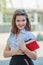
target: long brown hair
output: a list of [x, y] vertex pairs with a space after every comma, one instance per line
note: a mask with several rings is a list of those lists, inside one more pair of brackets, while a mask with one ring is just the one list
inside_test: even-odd
[[12, 27], [11, 32], [14, 32], [12, 33], [17, 34], [18, 33], [18, 29], [15, 22], [16, 22], [15, 19], [16, 21], [16, 16], [21, 15], [25, 16], [27, 22], [25, 28], [26, 30], [31, 31], [31, 26], [27, 13], [24, 9], [17, 9], [14, 14], [12, 20]]

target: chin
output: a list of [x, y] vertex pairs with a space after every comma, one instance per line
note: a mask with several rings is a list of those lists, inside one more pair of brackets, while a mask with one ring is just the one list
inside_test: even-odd
[[25, 29], [23, 28], [19, 28], [19, 30]]
[[22, 28], [19, 28], [19, 30], [22, 30]]

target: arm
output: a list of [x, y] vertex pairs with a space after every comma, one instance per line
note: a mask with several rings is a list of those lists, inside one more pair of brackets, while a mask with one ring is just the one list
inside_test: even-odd
[[10, 56], [21, 54], [22, 52], [22, 51], [18, 49], [19, 50], [13, 51], [15, 50], [10, 50], [12, 49], [8, 46], [10, 45], [6, 45], [3, 55], [6, 59], [6, 57], [12, 57]]
[[30, 50], [26, 48], [25, 42], [23, 42], [19, 44], [20, 49], [29, 57], [34, 60], [38, 59], [37, 58], [37, 56], [36, 51], [30, 51]]
[[25, 48], [23, 49], [25, 50], [23, 50], [26, 55], [32, 59], [35, 60], [37, 59], [37, 56], [36, 51], [30, 51], [29, 49]]

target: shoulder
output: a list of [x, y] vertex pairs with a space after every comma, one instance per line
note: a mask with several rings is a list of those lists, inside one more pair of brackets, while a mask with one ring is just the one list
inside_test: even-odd
[[30, 31], [25, 31], [27, 32], [26, 35], [31, 39], [36, 39], [36, 36]]
[[15, 33], [14, 35], [11, 31], [10, 33], [7, 40], [7, 44], [11, 43], [12, 39], [15, 35]]
[[15, 36], [15, 34], [11, 32], [10, 31], [9, 38], [13, 38], [11, 37]]

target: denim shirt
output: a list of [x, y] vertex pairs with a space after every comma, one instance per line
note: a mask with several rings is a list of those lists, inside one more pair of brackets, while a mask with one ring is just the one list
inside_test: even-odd
[[7, 43], [10, 47], [12, 50], [17, 50], [18, 49], [18, 45], [20, 40], [24, 40], [25, 41], [31, 39], [36, 39], [36, 38], [33, 33], [24, 29], [22, 29], [19, 34], [17, 38], [16, 36], [17, 35], [11, 32], [7, 41]]

